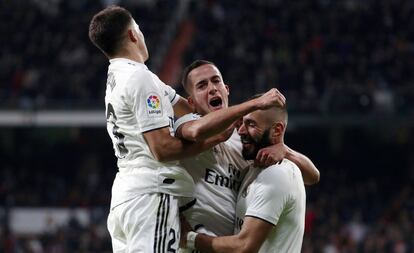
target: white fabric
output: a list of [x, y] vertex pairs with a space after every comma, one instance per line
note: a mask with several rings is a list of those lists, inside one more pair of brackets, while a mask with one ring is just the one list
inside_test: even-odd
[[143, 132], [165, 127], [169, 127], [171, 135], [173, 135], [172, 123], [174, 115], [172, 105], [178, 101], [179, 97], [171, 87], [166, 85], [143, 64], [122, 58], [110, 60], [105, 100], [107, 121], [107, 130], [112, 140], [115, 153], [118, 158], [118, 166], [119, 170], [114, 181], [112, 191], [111, 208], [144, 193], [161, 192], [178, 196], [191, 197], [193, 192], [193, 182], [189, 174], [175, 162], [162, 163], [155, 160], [143, 136]]
[[198, 114], [190, 113], [185, 115], [175, 120], [173, 127], [174, 131], [175, 133], [179, 127], [183, 124], [187, 122], [196, 120], [200, 118], [201, 116]]
[[120, 205], [110, 211], [107, 222], [108, 228], [112, 241], [113, 252], [118, 253], [145, 253], [152, 252], [156, 253], [177, 252], [180, 239], [180, 230], [178, 206], [176, 197], [167, 194], [157, 193], [151, 194], [143, 194]]
[[241, 190], [238, 196], [236, 209], [237, 217], [235, 233], [239, 232], [246, 216], [251, 216], [259, 218], [275, 225], [270, 234], [260, 249], [259, 253], [280, 252], [286, 252], [299, 253], [301, 249], [304, 231], [305, 214], [306, 204], [306, 194], [301, 172], [297, 166], [291, 161], [285, 159], [280, 163], [269, 167], [263, 170], [255, 168], [251, 168], [246, 176]]
[[[241, 181], [244, 175], [244, 169], [249, 166], [249, 162], [243, 159], [241, 152], [241, 144], [239, 135], [236, 130], [228, 141], [215, 146], [211, 149], [191, 158], [181, 160], [180, 163], [188, 172], [192, 177], [195, 183], [195, 197], [197, 200], [194, 206], [183, 213], [193, 228], [197, 228], [197, 232], [203, 233], [215, 236], [233, 235], [234, 228], [235, 206], [238, 191], [241, 185]], [[179, 125], [191, 120], [195, 120], [200, 116], [193, 114], [184, 116], [175, 122], [174, 128], [177, 129]]]

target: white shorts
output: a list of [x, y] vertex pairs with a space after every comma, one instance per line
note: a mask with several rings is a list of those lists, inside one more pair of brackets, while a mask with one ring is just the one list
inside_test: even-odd
[[177, 197], [162, 193], [153, 193], [151, 194], [144, 194], [115, 207], [110, 211], [107, 223], [112, 242], [113, 252], [118, 253], [157, 253], [178, 252], [180, 237], [180, 227]]

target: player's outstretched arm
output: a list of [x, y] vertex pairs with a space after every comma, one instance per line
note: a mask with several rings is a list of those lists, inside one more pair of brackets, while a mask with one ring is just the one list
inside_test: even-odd
[[155, 159], [162, 162], [176, 160], [193, 156], [200, 153], [213, 147], [219, 143], [225, 141], [231, 136], [232, 130], [230, 129], [220, 134], [202, 141], [196, 142], [192, 142], [184, 140], [171, 136], [168, 127], [157, 129], [143, 133], [144, 137]]
[[247, 101], [238, 105], [237, 105], [211, 112], [197, 120], [191, 121], [185, 123], [177, 129], [176, 136], [187, 140], [196, 141], [203, 140], [222, 132], [223, 131], [240, 118], [245, 115], [256, 110], [263, 110], [275, 106], [279, 106], [281, 107], [285, 105], [285, 98], [277, 89], [273, 88], [263, 95], [255, 99]]
[[242, 229], [239, 234], [231, 236], [217, 237], [213, 237], [203, 234], [197, 234], [195, 240], [195, 248], [203, 252], [220, 253], [254, 253], [259, 251], [263, 243], [271, 231], [274, 225], [263, 220], [253, 217], [245, 217], [244, 222]]
[[261, 167], [267, 167], [272, 165], [284, 158], [285, 158], [293, 162], [298, 166], [302, 173], [303, 180], [305, 185], [312, 185], [318, 183], [320, 179], [320, 175], [319, 171], [311, 160], [306, 156], [290, 148], [284, 143], [280, 143], [261, 149], [258, 153], [255, 160], [255, 165]]

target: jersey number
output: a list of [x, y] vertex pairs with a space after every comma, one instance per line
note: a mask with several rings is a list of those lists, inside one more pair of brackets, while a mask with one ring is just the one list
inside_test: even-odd
[[128, 152], [128, 150], [125, 146], [124, 141], [125, 137], [122, 133], [118, 132], [119, 127], [116, 124], [116, 122], [117, 118], [113, 107], [112, 104], [108, 103], [107, 108], [107, 112], [106, 116], [107, 122], [112, 124], [113, 128], [112, 129], [112, 133], [115, 138], [116, 138], [115, 153], [116, 156], [121, 159], [125, 157]]
[[176, 249], [173, 248], [173, 246], [176, 241], [176, 233], [174, 229], [172, 227], [169, 232], [170, 242], [169, 240], [167, 251], [168, 252], [176, 253]]

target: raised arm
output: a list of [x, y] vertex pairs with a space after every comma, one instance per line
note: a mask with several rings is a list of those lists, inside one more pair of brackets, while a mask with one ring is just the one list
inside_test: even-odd
[[262, 96], [228, 108], [224, 108], [213, 112], [211, 112], [197, 120], [186, 122], [177, 129], [176, 136], [187, 140], [196, 141], [203, 140], [222, 132], [241, 117], [255, 110], [260, 110], [267, 109], [273, 106], [285, 106], [285, 98], [277, 89], [273, 88]]
[[[263, 220], [253, 217], [245, 217], [242, 229], [237, 235], [220, 237], [213, 237], [203, 234], [196, 234], [195, 241], [195, 248], [203, 252], [212, 253], [254, 253], [259, 251], [261, 246], [271, 231], [274, 225]], [[184, 240], [188, 239], [184, 236]], [[188, 245], [187, 241], [184, 243]]]
[[287, 148], [286, 159], [287, 159], [293, 162], [298, 166], [302, 173], [302, 175], [305, 185], [312, 185], [318, 183], [320, 179], [320, 173], [319, 171], [311, 160], [306, 156], [286, 146]]
[[230, 136], [233, 130], [229, 129], [221, 134], [198, 142], [193, 142], [176, 138], [170, 135], [169, 128], [167, 127], [162, 128], [146, 132], [143, 134], [146, 141], [155, 159], [162, 162], [176, 160], [193, 156], [211, 148], [221, 142], [227, 140]]

